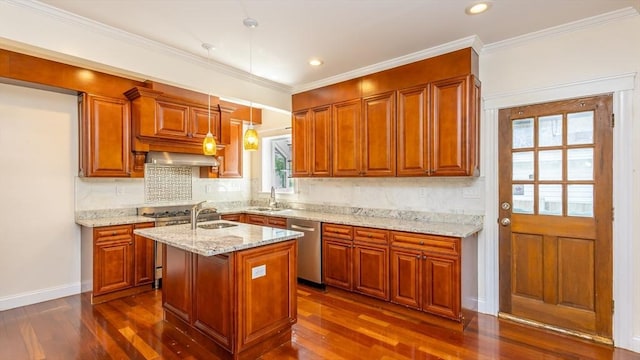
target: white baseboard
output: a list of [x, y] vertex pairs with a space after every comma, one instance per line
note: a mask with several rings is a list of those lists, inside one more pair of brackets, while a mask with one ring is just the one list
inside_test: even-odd
[[18, 307], [24, 306], [68, 296], [78, 294], [80, 293], [81, 287], [80, 282], [77, 283], [69, 284], [37, 290], [3, 297], [0, 297], [0, 311], [11, 309]]

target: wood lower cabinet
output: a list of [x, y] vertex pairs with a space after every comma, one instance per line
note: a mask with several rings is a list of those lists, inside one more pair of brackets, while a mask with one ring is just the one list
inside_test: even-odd
[[[92, 290], [92, 303], [97, 303], [137, 293], [142, 291], [151, 290], [154, 277], [154, 263], [153, 240], [132, 234], [135, 228], [154, 227], [154, 222], [89, 228], [83, 226], [81, 234], [81, 277], [83, 285], [83, 291]], [[90, 288], [86, 288], [89, 282], [92, 284]]]
[[[470, 284], [466, 287], [471, 293], [462, 294], [463, 282], [461, 261], [462, 257], [461, 245], [463, 239], [457, 238], [398, 232], [391, 232], [391, 292], [390, 301], [396, 303], [461, 322], [464, 316], [462, 306], [463, 297], [467, 301], [465, 305], [469, 306], [473, 310], [477, 309], [474, 305], [477, 301], [477, 269], [468, 268], [464, 280]], [[469, 246], [469, 256], [477, 252], [477, 247]], [[471, 288], [475, 285], [476, 289]]]
[[101, 295], [118, 290], [126, 289], [133, 286], [133, 280], [134, 266], [133, 257], [134, 249], [133, 228], [130, 224], [123, 226], [115, 226], [104, 228], [99, 228], [94, 231], [96, 235], [94, 249], [94, 270], [93, 283], [94, 289], [93, 296]]
[[281, 217], [269, 216], [265, 215], [245, 214], [243, 223], [246, 223], [256, 225], [266, 226], [280, 228], [286, 229], [286, 218]]
[[384, 230], [325, 223], [322, 230], [323, 248], [323, 258], [324, 280], [327, 285], [333, 286], [385, 300], [389, 299], [389, 285], [388, 231]]
[[92, 177], [129, 177], [131, 157], [130, 144], [130, 109], [128, 100], [94, 95], [83, 93], [79, 98], [79, 131], [80, 137], [79, 168], [79, 176]]
[[[154, 279], [155, 269], [154, 241], [145, 237], [134, 234], [134, 286], [149, 284], [153, 283]], [[134, 229], [154, 227], [154, 223], [134, 224]]]
[[364, 294], [372, 297], [456, 321], [464, 327], [469, 322], [477, 308], [477, 239], [475, 235], [465, 238], [448, 237], [335, 224], [323, 223], [322, 228], [323, 258], [323, 276], [326, 285]]
[[259, 358], [261, 354], [291, 339], [291, 327], [297, 320], [296, 273], [297, 255], [297, 244], [296, 239], [240, 251], [207, 257], [163, 244], [166, 262], [163, 267], [163, 303], [166, 321], [216, 353], [220, 358], [249, 359]]
[[232, 214], [222, 214], [221, 216], [221, 220], [225, 220], [239, 222], [245, 222], [245, 216], [247, 216], [243, 213], [236, 213]]

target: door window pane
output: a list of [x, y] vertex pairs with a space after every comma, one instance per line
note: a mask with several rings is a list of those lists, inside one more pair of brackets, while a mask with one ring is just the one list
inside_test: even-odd
[[567, 180], [593, 180], [593, 148], [582, 148], [580, 149], [569, 149], [567, 152]]
[[512, 209], [512, 213], [529, 214], [534, 214], [534, 186], [531, 184], [512, 184], [512, 202], [513, 204]]
[[562, 215], [562, 200], [563, 196], [562, 191], [562, 185], [558, 184], [551, 184], [549, 185], [539, 185], [539, 208], [538, 212], [542, 215]]
[[539, 151], [538, 167], [539, 171], [539, 180], [562, 180], [562, 150], [548, 150], [546, 151]]
[[517, 152], [513, 154], [512, 170], [513, 172], [513, 180], [534, 180], [534, 171], [533, 152]]
[[539, 117], [538, 130], [538, 146], [542, 147], [547, 146], [557, 146], [562, 145], [562, 124], [562, 115], [554, 115], [550, 116]]
[[512, 123], [512, 130], [513, 134], [512, 145], [513, 149], [533, 147], [534, 142], [533, 141], [534, 130], [533, 123], [533, 118], [524, 119], [514, 120]]
[[593, 116], [593, 111], [587, 111], [589, 112], [571, 113], [567, 115], [567, 145], [586, 144], [593, 144], [593, 138], [594, 125]]
[[593, 217], [593, 185], [568, 185], [567, 188], [568, 204], [567, 215], [572, 216]]

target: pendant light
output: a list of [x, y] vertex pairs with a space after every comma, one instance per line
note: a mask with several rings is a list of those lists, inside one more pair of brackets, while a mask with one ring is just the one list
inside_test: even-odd
[[[253, 116], [252, 102], [250, 102], [250, 107], [249, 112], [250, 118], [250, 122], [249, 126], [244, 135], [243, 140], [243, 146], [245, 150], [253, 151], [258, 150], [259, 138], [256, 130], [254, 129], [252, 120]], [[258, 27], [258, 21], [252, 18], [248, 17], [243, 20], [244, 26], [248, 28], [251, 33], [252, 29]], [[253, 83], [252, 58], [252, 34], [250, 33], [250, 64], [249, 72], [250, 74], [250, 81], [252, 85]]]
[[[211, 132], [211, 95], [207, 93], [208, 99], [208, 132], [206, 136], [203, 141], [203, 151], [204, 155], [215, 156], [217, 151], [217, 145], [214, 137]], [[204, 42], [201, 46], [207, 50], [207, 55], [209, 63], [210, 61], [210, 51], [213, 47], [212, 45]]]

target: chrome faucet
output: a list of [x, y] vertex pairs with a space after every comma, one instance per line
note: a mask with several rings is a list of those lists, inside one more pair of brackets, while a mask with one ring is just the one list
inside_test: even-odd
[[202, 205], [209, 202], [210, 201], [201, 201], [193, 206], [191, 210], [191, 229], [196, 231], [197, 227], [197, 223], [198, 215], [199, 215], [201, 211], [205, 209]]
[[269, 208], [276, 208], [277, 206], [277, 204], [275, 192], [275, 189], [272, 185], [271, 189], [269, 201]]

